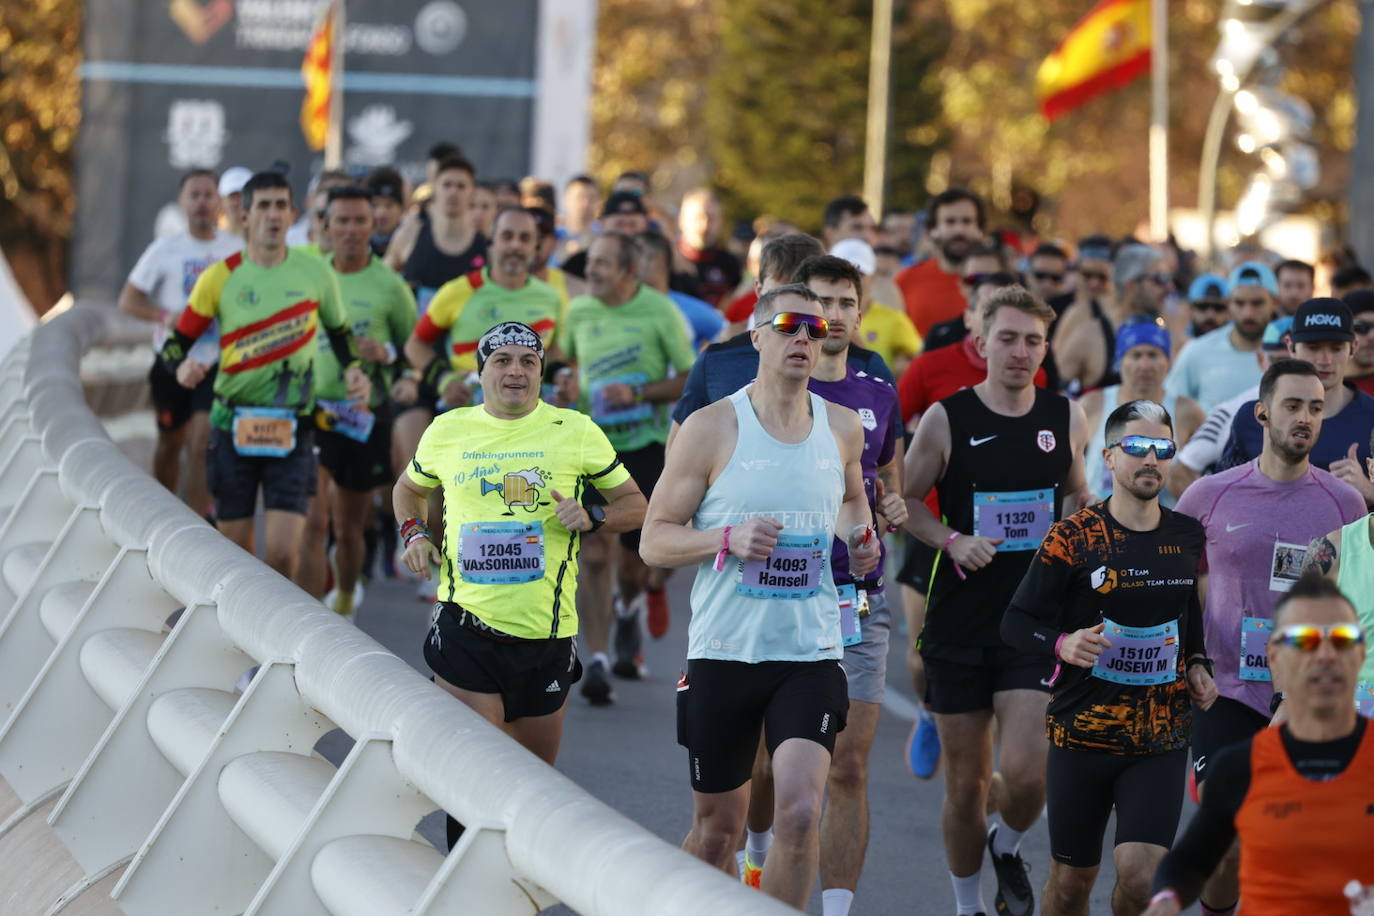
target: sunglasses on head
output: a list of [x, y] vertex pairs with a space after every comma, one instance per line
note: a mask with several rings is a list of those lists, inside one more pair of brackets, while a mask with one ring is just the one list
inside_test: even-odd
[[822, 317], [803, 313], [781, 312], [774, 315], [770, 321], [770, 325], [774, 331], [785, 336], [795, 336], [801, 328], [805, 327], [807, 335], [814, 340], [822, 340], [828, 336], [829, 328], [827, 320]]
[[1107, 449], [1120, 447], [1124, 453], [1133, 457], [1142, 458], [1147, 456], [1150, 450], [1154, 449], [1157, 459], [1162, 460], [1173, 458], [1176, 451], [1176, 443], [1171, 439], [1132, 435], [1128, 435], [1108, 445]]
[[1064, 274], [1058, 273], [1039, 271], [1033, 271], [1032, 276], [1039, 281], [1056, 283], [1061, 282], [1064, 278]]
[[1363, 335], [1368, 333], [1374, 329], [1374, 322], [1356, 320], [1352, 326], [1353, 332], [1357, 335]]
[[1324, 626], [1298, 624], [1286, 626], [1274, 632], [1270, 641], [1306, 652], [1313, 652], [1318, 649], [1324, 637], [1329, 640], [1334, 649], [1342, 650], [1364, 643], [1365, 635], [1361, 627], [1353, 623], [1343, 623]]
[[1080, 276], [1085, 280], [1106, 283], [1109, 278], [1107, 272], [1102, 272], [1086, 270], [1080, 270]]

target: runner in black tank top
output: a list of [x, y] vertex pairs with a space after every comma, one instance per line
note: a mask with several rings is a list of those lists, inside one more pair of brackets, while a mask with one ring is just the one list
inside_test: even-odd
[[422, 315], [436, 291], [446, 283], [485, 265], [489, 240], [480, 232], [475, 233], [472, 242], [462, 253], [455, 255], [447, 254], [439, 249], [433, 238], [432, 224], [426, 219], [422, 224], [410, 255], [404, 265], [403, 277], [416, 293], [419, 309]]
[[[905, 483], [911, 534], [938, 550], [923, 630], [917, 644], [927, 668], [926, 705], [935, 715], [947, 766], [943, 817], [946, 851], [959, 914], [986, 912], [979, 887], [985, 845], [991, 851], [998, 881], [996, 912], [1024, 916], [1034, 912], [1034, 898], [1019, 851], [1020, 836], [1036, 822], [1044, 805], [1046, 745], [1043, 726], [1051, 661], [1016, 652], [1001, 642], [1001, 619], [1043, 536], [1062, 513], [1075, 510], [1087, 495], [1083, 455], [1089, 433], [1082, 410], [1060, 396], [1034, 387], [1033, 378], [1045, 357], [1053, 310], [1018, 285], [998, 290], [984, 304], [979, 349], [988, 362], [988, 378], [933, 405], [922, 418], [906, 464]], [[991, 789], [994, 733], [998, 738], [1002, 788], [997, 794], [1002, 818], [987, 831], [986, 808]], [[920, 498], [932, 485], [937, 489], [944, 521], [936, 520]]]

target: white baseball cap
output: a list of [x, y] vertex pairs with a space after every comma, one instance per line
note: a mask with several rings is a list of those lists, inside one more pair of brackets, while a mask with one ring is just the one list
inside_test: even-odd
[[220, 175], [218, 190], [221, 197], [226, 197], [232, 194], [241, 192], [244, 186], [254, 173], [246, 167], [235, 166], [227, 169]]
[[850, 262], [862, 275], [871, 276], [876, 272], [876, 258], [873, 248], [866, 242], [860, 239], [850, 238], [841, 240], [834, 245], [830, 251], [830, 255]]

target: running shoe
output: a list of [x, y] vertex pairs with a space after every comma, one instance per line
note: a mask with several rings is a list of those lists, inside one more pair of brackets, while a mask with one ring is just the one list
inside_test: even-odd
[[754, 866], [748, 855], [747, 851], [741, 852], [743, 865], [741, 872], [741, 880], [747, 885], [755, 889], [760, 889], [763, 868]]
[[645, 592], [647, 608], [647, 625], [650, 636], [655, 639], [661, 639], [667, 634], [670, 628], [670, 612], [666, 588], [646, 588]]
[[913, 725], [906, 744], [906, 758], [909, 769], [919, 779], [930, 780], [938, 773], [941, 755], [941, 746], [937, 728], [934, 720], [930, 713], [921, 707], [917, 720]]
[[999, 825], [995, 823], [989, 827], [987, 845], [993, 864], [997, 880], [997, 891], [995, 901], [995, 911], [1006, 916], [1031, 916], [1034, 911], [1034, 898], [1028, 875], [1029, 866], [1018, 853], [998, 855], [993, 852], [994, 840]]
[[606, 672], [604, 663], [600, 661], [593, 661], [586, 666], [581, 688], [582, 695], [594, 706], [604, 706], [611, 705], [615, 698]]
[[364, 586], [359, 581], [351, 593], [344, 593], [332, 588], [326, 595], [323, 600], [324, 605], [342, 617], [350, 618], [362, 603], [364, 592]]
[[634, 680], [646, 678], [648, 672], [644, 662], [642, 647], [641, 615], [644, 599], [641, 595], [632, 602], [628, 613], [623, 613], [618, 598], [615, 605], [612, 645], [615, 660], [611, 670], [617, 677]]

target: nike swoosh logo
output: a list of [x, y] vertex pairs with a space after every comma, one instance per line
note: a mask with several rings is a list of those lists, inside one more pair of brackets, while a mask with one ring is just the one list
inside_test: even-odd
[[970, 446], [976, 447], [998, 437], [996, 433], [994, 435], [982, 438], [976, 438], [970, 437], [969, 442]]
[[1253, 523], [1245, 523], [1234, 525], [1228, 523], [1226, 526], [1226, 531], [1229, 533], [1240, 529], [1246, 527]]

